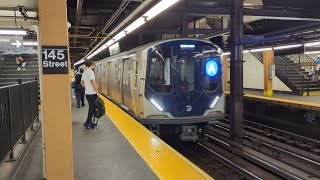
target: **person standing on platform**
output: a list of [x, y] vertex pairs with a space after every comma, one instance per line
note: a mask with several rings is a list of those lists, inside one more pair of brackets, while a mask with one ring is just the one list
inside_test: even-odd
[[84, 71], [83, 69], [80, 69], [80, 73], [76, 74], [75, 78], [74, 89], [76, 97], [77, 105], [78, 108], [82, 107], [80, 106], [85, 106], [84, 99], [85, 90], [83, 86], [81, 84], [82, 75]]
[[95, 64], [94, 63], [90, 61], [86, 61], [85, 64], [85, 65], [87, 68], [82, 75], [81, 84], [85, 89], [85, 93], [89, 106], [88, 114], [85, 124], [84, 122], [84, 127], [88, 129], [91, 128], [93, 129], [95, 127], [93, 122], [92, 122], [95, 111], [95, 101], [100, 95], [98, 91], [97, 86], [95, 80], [95, 76], [94, 72], [95, 68]]
[[17, 56], [16, 59], [16, 63], [18, 67], [17, 70], [21, 70], [23, 66], [24, 67], [25, 67], [27, 63], [21, 56]]

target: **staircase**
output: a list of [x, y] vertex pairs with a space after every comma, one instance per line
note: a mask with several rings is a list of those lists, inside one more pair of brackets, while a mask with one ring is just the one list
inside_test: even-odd
[[[38, 55], [36, 54], [24, 54], [26, 55], [22, 55], [22, 56], [27, 63], [27, 65], [20, 70], [18, 72], [17, 68], [16, 59], [15, 61], [16, 56], [12, 55], [5, 55], [0, 58], [0, 87], [9, 85], [16, 84], [18, 83], [18, 79], [22, 79], [22, 82], [32, 81], [38, 79], [39, 79]], [[38, 80], [38, 104], [40, 104], [40, 83]]]
[[318, 82], [316, 82], [312, 81], [312, 74], [311, 76], [312, 71], [307, 68], [303, 68], [292, 56], [275, 56], [274, 61], [276, 69], [276, 76], [282, 81], [292, 90], [294, 94], [299, 95], [305, 95], [310, 96], [308, 95], [317, 94], [314, 92], [320, 92], [320, 86]]
[[18, 83], [18, 79], [22, 79], [22, 82], [25, 82], [34, 80], [39, 77], [39, 71], [37, 54], [30, 54], [26, 55], [23, 55], [23, 57], [26, 61], [27, 63], [26, 67], [22, 68], [24, 69], [19, 71], [17, 69], [16, 59], [15, 61], [16, 56], [8, 55], [3, 56], [0, 61], [0, 87]]

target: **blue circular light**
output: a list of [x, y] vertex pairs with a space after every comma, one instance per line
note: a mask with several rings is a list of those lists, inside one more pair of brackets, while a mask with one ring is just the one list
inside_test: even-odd
[[206, 62], [206, 73], [208, 76], [213, 77], [217, 75], [219, 68], [219, 67], [216, 61], [214, 60], [210, 60]]

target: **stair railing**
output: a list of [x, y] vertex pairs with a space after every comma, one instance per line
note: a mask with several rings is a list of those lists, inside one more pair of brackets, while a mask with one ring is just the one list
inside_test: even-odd
[[[286, 68], [285, 71], [285, 77], [289, 80], [291, 80], [292, 85], [294, 81], [292, 81], [292, 77], [289, 76], [288, 73], [289, 70], [293, 70], [295, 73], [299, 74], [302, 79], [303, 83], [303, 84], [307, 84], [307, 87], [305, 91], [305, 86], [301, 86], [302, 96], [304, 91], [308, 92], [307, 93], [308, 97], [309, 96], [310, 88], [310, 79], [304, 74], [299, 71], [284, 59], [282, 58], [284, 57], [278, 56], [281, 61], [285, 63], [286, 66], [284, 67]], [[296, 87], [300, 86], [297, 84], [295, 84]], [[280, 73], [278, 70], [278, 74], [279, 73], [281, 74], [281, 70]]]
[[307, 55], [303, 54], [298, 54], [296, 55], [289, 55], [291, 59], [295, 61], [295, 62], [299, 64], [299, 66], [305, 69], [310, 73], [308, 74], [312, 74], [313, 70], [314, 69], [309, 67], [317, 66], [316, 65], [316, 61], [312, 59], [312, 58]]

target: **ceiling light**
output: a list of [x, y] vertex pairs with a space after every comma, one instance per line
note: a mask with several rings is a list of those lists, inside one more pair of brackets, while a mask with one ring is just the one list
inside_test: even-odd
[[125, 31], [121, 31], [121, 32], [117, 34], [117, 35], [112, 38], [114, 41], [119, 41], [121, 39], [125, 36], [126, 36], [126, 35]]
[[128, 27], [124, 29], [126, 32], [128, 34], [141, 26], [145, 23], [145, 19], [144, 18], [140, 18], [138, 19], [128, 26]]
[[230, 52], [224, 52], [226, 53], [222, 53], [222, 55], [230, 55]]
[[309, 52], [305, 52], [304, 54], [320, 54], [320, 51], [307, 51]]
[[28, 41], [24, 41], [23, 44], [25, 46], [38, 46], [38, 42]]
[[309, 47], [307, 46], [313, 46], [320, 45], [320, 42], [314, 42], [310, 43], [306, 43], [305, 46]]
[[115, 41], [111, 39], [112, 40], [110, 40], [106, 43], [104, 44], [108, 47], [115, 43]]
[[82, 63], [86, 60], [84, 59], [82, 59], [80, 60], [73, 65], [77, 65]]
[[249, 53], [249, 50], [244, 50], [243, 53]]
[[249, 51], [251, 52], [255, 52], [268, 51], [272, 50], [272, 48], [263, 48], [259, 49], [255, 49]]
[[143, 16], [147, 17], [147, 20], [149, 20], [156, 16], [165, 10], [170, 7], [174, 4], [180, 0], [162, 0], [143, 15]]
[[279, 46], [274, 48], [275, 50], [286, 49], [297, 47], [301, 47], [303, 45], [301, 44], [297, 44], [293, 45]]
[[0, 34], [3, 35], [25, 35], [28, 33], [24, 30], [0, 30]]

